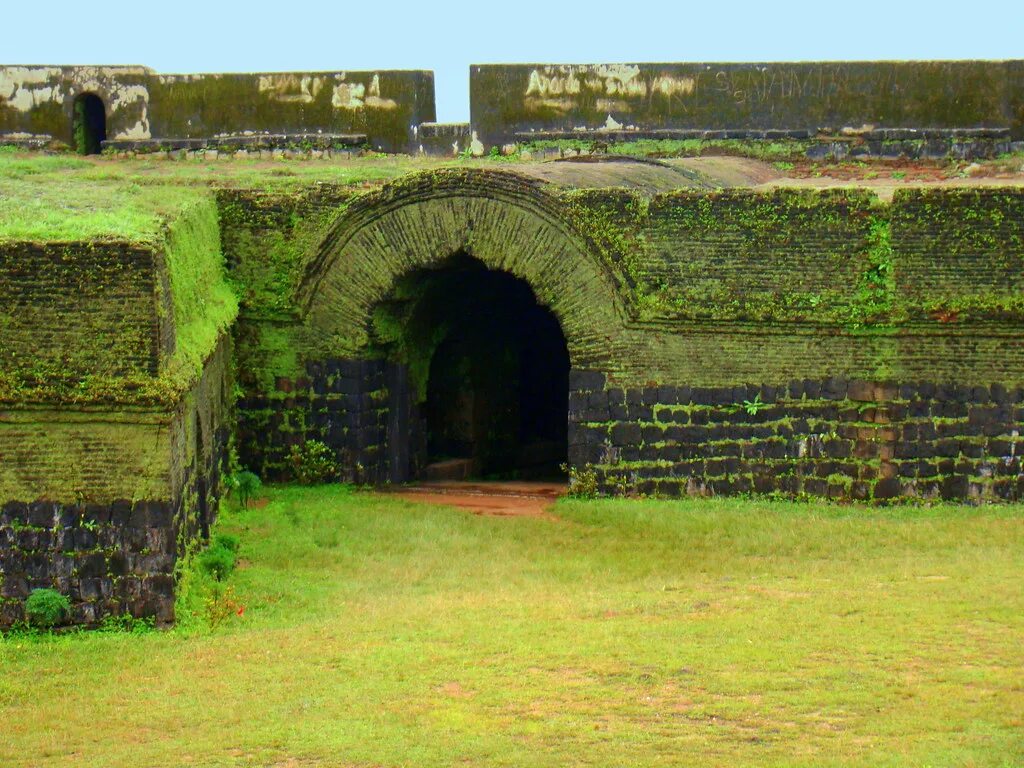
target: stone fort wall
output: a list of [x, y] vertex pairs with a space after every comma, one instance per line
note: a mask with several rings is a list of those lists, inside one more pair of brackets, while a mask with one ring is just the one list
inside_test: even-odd
[[366, 145], [381, 151], [406, 152], [414, 137], [414, 126], [435, 120], [433, 74], [425, 71], [321, 72], [180, 75], [162, 75], [141, 67], [0, 66], [0, 140], [43, 146], [53, 140], [73, 146], [74, 102], [83, 93], [100, 96], [106, 109], [106, 136], [109, 148], [148, 151], [207, 147], [253, 148], [291, 144], [327, 147]]
[[174, 570], [179, 558], [200, 543], [216, 516], [232, 418], [232, 340], [227, 331], [237, 308], [214, 288], [224, 289], [217, 215], [212, 202], [202, 201], [182, 209], [162, 233], [147, 243], [114, 240], [0, 243], [0, 627], [23, 619], [23, 602], [33, 588], [53, 587], [71, 599], [75, 623], [96, 624], [106, 615], [126, 612], [168, 623], [174, 618]]
[[[73, 597], [76, 621], [90, 623], [120, 611], [172, 619], [174, 565], [214, 520], [231, 431], [243, 464], [270, 479], [287, 478], [289, 448], [315, 438], [333, 448], [347, 480], [372, 484], [415, 478], [425, 455], [417, 374], [431, 350], [379, 346], [373, 314], [403, 276], [462, 252], [523, 279], [558, 318], [571, 358], [568, 453], [574, 473], [593, 473], [601, 492], [659, 495], [761, 493], [838, 499], [1016, 501], [1024, 491], [1020, 439], [1024, 402], [1024, 344], [1021, 340], [1024, 196], [1018, 188], [906, 189], [883, 201], [867, 190], [746, 190], [649, 192], [561, 187], [511, 169], [452, 168], [416, 173], [369, 192], [321, 183], [288, 194], [228, 189], [185, 208], [163, 238], [148, 245], [118, 242], [7, 244], [0, 250], [5, 334], [0, 339], [0, 618], [16, 621], [31, 588], [54, 585]], [[240, 316], [229, 305], [216, 312], [216, 287], [230, 277], [241, 294]], [[190, 337], [215, 340], [198, 351], [186, 347]]]
[[543, 64], [487, 65], [471, 67], [471, 122], [481, 141], [490, 145], [537, 137], [621, 136], [626, 135], [701, 137], [708, 131], [725, 131], [717, 138], [808, 138], [819, 133], [837, 136], [863, 134], [882, 140], [937, 137], [949, 129], [978, 129], [980, 135], [1024, 138], [1024, 68], [1021, 61], [942, 61], [930, 62], [689, 63], [555, 65]]
[[[480, 165], [430, 169], [367, 191], [323, 182], [280, 193], [254, 189], [199, 190], [159, 231], [139, 240], [0, 243], [0, 625], [17, 621], [29, 590], [53, 585], [72, 597], [76, 621], [89, 624], [118, 611], [173, 619], [173, 567], [214, 521], [231, 434], [243, 463], [269, 479], [286, 478], [289, 448], [315, 438], [333, 448], [346, 480], [381, 484], [414, 478], [424, 462], [423, 375], [433, 349], [399, 343], [410, 330], [398, 323], [384, 343], [376, 314], [403, 278], [462, 253], [523, 280], [559, 321], [572, 364], [568, 396], [568, 457], [574, 474], [592, 473], [601, 492], [665, 495], [759, 493], [839, 499], [997, 501], [1022, 498], [1021, 424], [1024, 413], [1024, 232], [1024, 193], [1017, 187], [900, 189], [888, 200], [864, 189], [684, 189], [657, 192], [542, 181], [535, 169]], [[510, 141], [686, 137], [803, 141], [887, 143], [936, 141], [935, 152], [992, 153], [1021, 140], [1020, 62], [815, 65], [642, 65], [616, 68], [511, 66], [474, 69], [473, 126], [425, 130], [434, 114], [430, 73], [310, 73], [306, 75], [158, 76], [142, 68], [0, 68], [0, 131], [8, 140], [42, 144], [70, 128], [75, 99], [87, 90], [104, 98], [109, 141], [135, 147], [235, 145], [305, 136], [415, 151], [431, 135], [482, 150]]]
[[1024, 139], [1024, 61], [742, 63], [699, 63], [474, 65], [470, 71], [470, 124], [436, 124], [432, 71], [402, 71], [163, 75], [141, 67], [0, 66], [0, 141], [45, 147], [51, 141], [73, 144], [74, 100], [86, 93], [98, 95], [106, 109], [106, 148], [112, 151], [210, 150], [247, 151], [288, 147], [316, 151], [367, 146], [378, 150], [450, 155], [465, 151], [481, 154], [510, 144], [543, 141], [609, 142], [640, 139], [798, 141], [812, 157], [843, 157], [853, 154], [923, 157], [979, 157], [1005, 152]]
[[[405, 479], [416, 470], [416, 426], [416, 399], [400, 372], [416, 360], [382, 356], [371, 336], [371, 309], [400, 275], [466, 247], [487, 264], [523, 277], [560, 319], [572, 360], [569, 457], [576, 470], [592, 469], [604, 491], [667, 495], [765, 492], [850, 499], [1017, 499], [1023, 488], [1019, 460], [1024, 348], [1019, 337], [1024, 196], [1017, 189], [904, 191], [885, 203], [864, 190], [675, 192], [650, 196], [618, 190], [569, 191], [543, 187], [510, 174], [452, 172], [405, 182], [408, 203], [384, 196], [362, 213], [324, 218], [338, 199], [323, 188], [302, 199], [225, 192], [220, 198], [227, 254], [241, 275], [269, 262], [281, 266], [315, 232], [320, 256], [307, 255], [307, 273], [328, 312], [306, 304], [302, 291], [252, 293], [235, 336], [244, 397], [239, 404], [239, 426], [246, 460], [270, 476], [285, 474], [288, 447], [314, 437], [337, 448], [351, 480], [370, 482]], [[525, 223], [518, 213], [540, 205], [539, 194], [567, 225], [558, 233]], [[291, 231], [269, 251], [254, 246], [282, 215], [294, 222]], [[473, 219], [472, 244], [465, 242], [461, 215]], [[401, 256], [379, 244], [401, 241]], [[446, 198], [454, 185], [464, 198]]]

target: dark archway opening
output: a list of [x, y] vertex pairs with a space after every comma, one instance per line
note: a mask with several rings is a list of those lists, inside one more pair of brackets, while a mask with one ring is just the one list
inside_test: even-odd
[[75, 100], [72, 133], [73, 142], [76, 150], [79, 154], [99, 154], [102, 149], [102, 143], [106, 138], [106, 117], [104, 103], [100, 97], [92, 93], [80, 94]]
[[440, 464], [463, 468], [465, 476], [499, 479], [551, 479], [563, 477], [561, 465], [566, 461], [569, 361], [567, 345], [557, 318], [538, 302], [528, 283], [505, 272], [493, 270], [462, 252], [437, 269], [419, 270], [398, 282], [392, 300], [380, 306], [374, 320], [379, 335], [389, 330], [399, 358], [409, 366], [410, 383], [423, 431], [417, 464], [435, 467]]

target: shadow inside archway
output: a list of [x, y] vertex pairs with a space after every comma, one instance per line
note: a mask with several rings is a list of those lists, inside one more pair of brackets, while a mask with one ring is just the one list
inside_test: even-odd
[[452, 479], [482, 478], [559, 478], [567, 455], [567, 430], [569, 354], [559, 323], [550, 310], [540, 305], [528, 283], [505, 272], [494, 270], [461, 252], [438, 268], [417, 270], [398, 280], [391, 295], [373, 311], [374, 334], [392, 359], [408, 365], [424, 437], [420, 446], [422, 477]]

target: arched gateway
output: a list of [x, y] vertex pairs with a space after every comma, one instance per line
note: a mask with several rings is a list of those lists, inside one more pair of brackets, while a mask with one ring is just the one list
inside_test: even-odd
[[353, 203], [337, 220], [307, 268], [299, 292], [307, 367], [313, 377], [346, 378], [343, 387], [352, 391], [343, 414], [318, 427], [355, 479], [400, 481], [416, 475], [428, 462], [463, 459], [465, 471], [488, 474], [548, 474], [566, 459], [569, 369], [603, 369], [622, 330], [624, 311], [613, 273], [593, 242], [575, 228], [571, 208], [545, 191], [542, 183], [516, 173], [455, 169], [429, 172], [399, 180]]
[[614, 278], [592, 241], [573, 226], [571, 213], [565, 204], [543, 190], [543, 184], [519, 174], [477, 170], [430, 171], [397, 181], [359, 199], [339, 218], [306, 271], [299, 296], [313, 340], [325, 349], [351, 350], [363, 340], [358, 333], [368, 328], [375, 305], [389, 296], [399, 279], [417, 270], [441, 267], [453, 256], [464, 252], [490, 269], [506, 272], [529, 283], [539, 302], [551, 309], [563, 329], [574, 367], [587, 368], [608, 358], [608, 345], [621, 327], [624, 312]]

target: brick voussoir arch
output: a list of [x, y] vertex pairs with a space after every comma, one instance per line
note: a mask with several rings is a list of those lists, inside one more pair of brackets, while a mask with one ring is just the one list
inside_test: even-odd
[[355, 354], [365, 343], [373, 308], [390, 294], [399, 278], [415, 270], [441, 266], [452, 256], [462, 250], [493, 269], [505, 271], [528, 282], [539, 302], [549, 307], [561, 323], [574, 368], [600, 368], [625, 327], [627, 314], [614, 277], [593, 241], [575, 227], [563, 204], [545, 189], [545, 183], [512, 172], [471, 169], [449, 169], [415, 174], [390, 183], [353, 203], [338, 219], [307, 268], [297, 296], [315, 343], [325, 355]]

